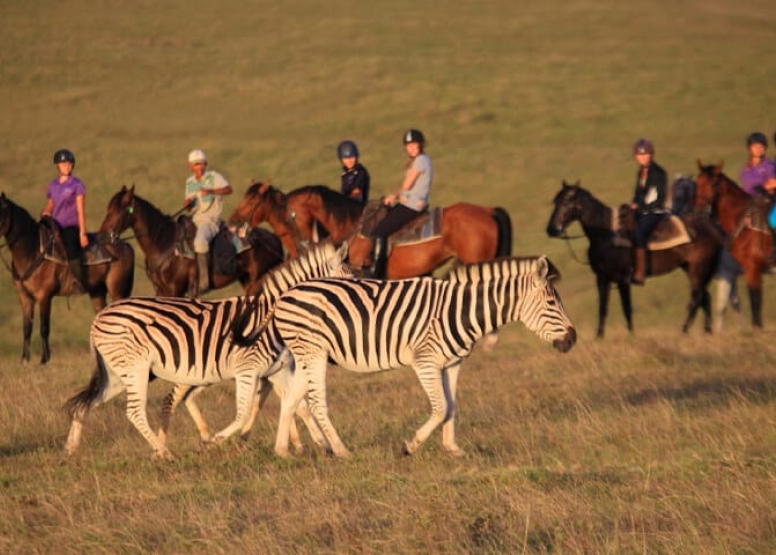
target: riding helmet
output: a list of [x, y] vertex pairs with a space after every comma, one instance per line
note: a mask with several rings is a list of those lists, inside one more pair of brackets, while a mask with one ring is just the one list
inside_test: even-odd
[[415, 142], [419, 143], [422, 147], [425, 143], [425, 139], [423, 135], [419, 130], [413, 129], [409, 129], [404, 133], [403, 138], [403, 143], [404, 145]]
[[342, 159], [345, 158], [358, 158], [359, 152], [357, 146], [354, 142], [349, 140], [345, 140], [340, 143], [337, 148], [338, 158]]
[[188, 155], [188, 163], [192, 164], [201, 163], [207, 163], [207, 158], [205, 154], [202, 150], [198, 149], [193, 149], [195, 150], [190, 151]]
[[56, 164], [68, 162], [75, 165], [75, 156], [70, 150], [66, 149], [60, 149], [55, 152], [53, 158], [53, 163]]
[[767, 148], [768, 144], [766, 136], [760, 132], [752, 132], [747, 138], [746, 143], [748, 147], [755, 143], [760, 144]]
[[633, 147], [634, 155], [639, 154], [647, 154], [654, 155], [655, 150], [652, 142], [643, 138], [639, 138], [636, 142]]

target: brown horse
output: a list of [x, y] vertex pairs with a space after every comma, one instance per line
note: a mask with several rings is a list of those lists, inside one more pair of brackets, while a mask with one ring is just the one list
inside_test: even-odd
[[[30, 358], [30, 343], [36, 302], [39, 307], [42, 347], [41, 364], [47, 363], [51, 356], [49, 338], [52, 297], [59, 295], [68, 295], [73, 293], [62, 285], [68, 282], [67, 276], [70, 270], [65, 260], [61, 263], [48, 259], [42, 251], [41, 238], [41, 224], [32, 218], [28, 211], [14, 203], [2, 193], [0, 197], [0, 232], [5, 238], [11, 254], [11, 271], [23, 314], [23, 345], [22, 362], [28, 362]], [[108, 293], [113, 301], [129, 297], [132, 291], [134, 276], [134, 251], [129, 244], [121, 241], [104, 248], [111, 258], [102, 263], [90, 264], [84, 267], [84, 287], [90, 298], [96, 313], [105, 307]], [[90, 241], [96, 240], [92, 234]]]
[[[140, 247], [146, 255], [146, 270], [157, 296], [181, 297], [185, 295], [195, 275], [195, 260], [176, 254], [176, 244], [178, 240], [178, 223], [146, 200], [135, 194], [134, 187], [123, 186], [109, 201], [105, 218], [100, 228], [100, 232], [109, 236], [113, 242], [123, 232], [131, 227]], [[270, 269], [283, 261], [283, 250], [279, 239], [267, 230], [253, 230], [249, 238], [253, 247], [240, 253], [234, 271], [227, 273], [211, 273], [212, 290], [222, 288], [238, 280], [248, 294], [255, 293], [261, 276]], [[211, 260], [211, 272], [214, 267]]]
[[762, 328], [762, 296], [763, 274], [768, 268], [773, 238], [767, 222], [767, 211], [764, 203], [753, 198], [722, 172], [723, 164], [715, 165], [705, 165], [698, 159], [699, 174], [695, 182], [695, 210], [708, 210], [727, 236], [726, 245], [743, 272], [749, 293], [753, 327]]
[[[631, 247], [617, 245], [613, 228], [613, 210], [577, 184], [564, 183], [554, 199], [554, 209], [547, 226], [547, 232], [550, 237], [566, 238], [566, 228], [575, 221], [579, 221], [589, 242], [588, 257], [590, 266], [595, 274], [599, 297], [597, 338], [603, 338], [611, 283], [616, 284], [629, 331], [633, 330], [630, 282], [632, 263]], [[685, 271], [690, 281], [691, 297], [683, 331], [688, 331], [700, 306], [704, 312], [704, 331], [711, 333], [711, 308], [708, 287], [718, 260], [721, 243], [720, 237], [707, 222], [694, 220], [688, 217], [681, 217], [693, 239], [692, 243], [686, 243], [663, 250], [649, 250], [648, 255], [648, 276], [658, 276], [680, 268]]]
[[[419, 242], [395, 245], [388, 256], [386, 278], [396, 279], [429, 274], [452, 258], [464, 264], [483, 262], [512, 253], [512, 228], [510, 216], [504, 209], [478, 206], [466, 203], [459, 203], [443, 208], [441, 222], [441, 232], [438, 236]], [[265, 221], [271, 225], [292, 257], [296, 255], [299, 244], [312, 239], [312, 226], [317, 220], [337, 244], [357, 230], [361, 224], [363, 206], [342, 194], [321, 185], [304, 186], [286, 195], [267, 183], [254, 183], [248, 189], [230, 218], [230, 224], [245, 224], [254, 227]], [[356, 268], [367, 265], [371, 254], [371, 240], [359, 235], [349, 239], [349, 263]]]

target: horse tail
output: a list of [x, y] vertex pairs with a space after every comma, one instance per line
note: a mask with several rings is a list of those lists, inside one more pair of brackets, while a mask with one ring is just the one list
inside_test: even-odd
[[497, 257], [511, 256], [512, 252], [512, 224], [510, 214], [503, 208], [499, 207], [495, 207], [491, 215], [496, 223], [498, 231], [498, 240], [496, 254]]
[[104, 390], [108, 380], [108, 375], [104, 360], [101, 354], [95, 348], [96, 367], [87, 386], [81, 391], [68, 400], [65, 404], [63, 408], [71, 419], [88, 411]]

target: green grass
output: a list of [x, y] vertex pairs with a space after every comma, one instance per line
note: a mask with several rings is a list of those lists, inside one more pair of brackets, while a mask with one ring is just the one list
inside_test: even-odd
[[[331, 415], [355, 458], [333, 461], [312, 449], [289, 461], [277, 461], [271, 450], [277, 404], [273, 401], [249, 443], [200, 452], [186, 415], [176, 415], [170, 442], [179, 459], [172, 464], [151, 463], [147, 446], [127, 421], [120, 401], [98, 408], [87, 423], [85, 444], [72, 464], [57, 465], [68, 424], [57, 408], [87, 382], [91, 368], [87, 340], [92, 314], [87, 299], [56, 299], [52, 327], [53, 364], [21, 366], [21, 317], [11, 277], [0, 280], [0, 483], [0, 551], [14, 553], [256, 552], [759, 553], [774, 551], [774, 356], [769, 331], [776, 320], [776, 298], [766, 277], [764, 333], [752, 332], [745, 319], [729, 318], [724, 337], [703, 337], [698, 324], [687, 337], [679, 334], [688, 297], [687, 279], [677, 271], [634, 291], [636, 334], [627, 335], [616, 297], [612, 299], [606, 341], [594, 342], [597, 302], [592, 273], [559, 241], [546, 238], [551, 200], [564, 178], [581, 184], [611, 206], [631, 199], [635, 169], [629, 148], [640, 135], [655, 140], [658, 160], [670, 173], [694, 171], [696, 159], [723, 161], [734, 178], [745, 158], [744, 139], [754, 129], [773, 135], [776, 61], [767, 48], [776, 40], [776, 17], [769, 2], [735, 3], [729, 0], [656, 2], [421, 2], [135, 2], [131, 4], [0, 0], [0, 106], [0, 190], [36, 215], [42, 208], [54, 150], [69, 147], [78, 156], [77, 174], [86, 182], [88, 227], [97, 229], [110, 196], [124, 183], [170, 214], [181, 207], [188, 150], [200, 147], [236, 187], [224, 210], [232, 210], [251, 178], [270, 179], [285, 191], [311, 182], [338, 185], [337, 142], [355, 139], [373, 179], [374, 196], [395, 190], [405, 161], [399, 138], [408, 126], [424, 130], [436, 172], [432, 203], [470, 202], [504, 206], [514, 218], [515, 254], [548, 254], [564, 274], [559, 290], [581, 336], [569, 355], [558, 356], [518, 326], [506, 330], [496, 353], [476, 352], [463, 368], [458, 435], [468, 457], [453, 461], [440, 450], [438, 432], [411, 460], [398, 456], [398, 447], [427, 416], [427, 402], [409, 370], [368, 377], [331, 372]], [[204, 409], [211, 422], [228, 422], [233, 410], [232, 388], [224, 387], [205, 394]], [[151, 294], [138, 252], [136, 294]], [[154, 384], [150, 409], [153, 420], [165, 386]], [[570, 244], [583, 259], [586, 241]]]

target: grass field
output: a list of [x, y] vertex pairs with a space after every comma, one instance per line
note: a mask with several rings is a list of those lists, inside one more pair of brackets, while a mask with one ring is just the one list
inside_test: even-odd
[[[766, 278], [764, 332], [753, 332], [744, 317], [729, 316], [723, 336], [679, 333], [688, 296], [687, 279], [680, 273], [654, 279], [634, 293], [636, 333], [627, 335], [618, 305], [612, 302], [606, 340], [594, 341], [597, 301], [592, 273], [574, 257], [584, 258], [586, 243], [549, 240], [544, 231], [561, 179], [577, 180], [611, 206], [631, 199], [635, 168], [629, 148], [640, 135], [655, 141], [658, 161], [671, 173], [693, 173], [696, 159], [724, 163], [734, 179], [745, 157], [744, 138], [755, 129], [773, 135], [776, 18], [770, 2], [681, 1], [473, 2], [237, 2], [65, 2], [0, 0], [0, 190], [36, 215], [43, 206], [53, 151], [66, 146], [78, 157], [76, 174], [86, 182], [88, 227], [97, 229], [110, 196], [125, 183], [169, 214], [181, 208], [188, 150], [202, 148], [236, 188], [225, 209], [229, 213], [252, 178], [269, 179], [286, 191], [311, 182], [338, 186], [337, 142], [355, 139], [372, 176], [373, 196], [396, 190], [404, 161], [400, 135], [409, 126], [423, 130], [435, 171], [432, 204], [466, 201], [506, 207], [514, 221], [516, 254], [547, 254], [564, 273], [559, 288], [579, 331], [580, 342], [568, 355], [558, 355], [519, 326], [507, 328], [495, 353], [475, 352], [462, 371], [458, 436], [468, 456], [455, 460], [442, 453], [437, 433], [414, 458], [399, 457], [399, 446], [427, 417], [428, 403], [410, 370], [365, 377], [331, 371], [331, 416], [355, 457], [348, 461], [333, 460], [312, 449], [288, 461], [278, 460], [271, 451], [278, 404], [273, 399], [249, 442], [200, 451], [187, 415], [175, 415], [169, 444], [179, 458], [173, 463], [151, 462], [149, 448], [125, 418], [121, 399], [98, 408], [87, 422], [84, 445], [73, 462], [58, 465], [68, 423], [58, 407], [87, 382], [91, 369], [87, 337], [92, 315], [87, 299], [56, 299], [52, 327], [53, 362], [47, 366], [21, 365], [21, 316], [10, 274], [0, 282], [0, 540], [2, 553], [229, 553], [238, 550], [277, 553], [766, 553], [776, 551], [776, 347], [770, 337], [776, 317], [773, 277]], [[231, 420], [234, 389], [225, 385], [203, 395], [203, 410], [213, 425]], [[138, 251], [136, 294], [151, 294]], [[167, 386], [152, 384], [152, 421]], [[237, 294], [236, 286], [210, 296]]]

